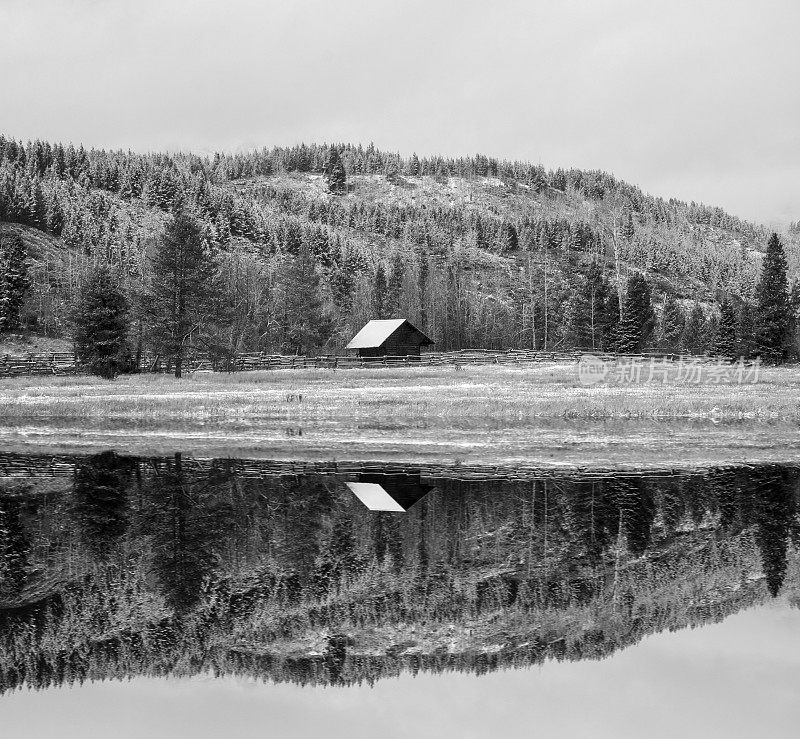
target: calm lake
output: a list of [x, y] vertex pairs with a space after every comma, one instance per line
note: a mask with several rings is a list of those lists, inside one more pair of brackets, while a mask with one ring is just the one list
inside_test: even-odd
[[0, 726], [12, 736], [309, 736], [533, 736], [781, 736], [800, 720], [796, 689], [800, 675], [800, 507], [800, 466], [775, 464], [619, 472], [550, 470], [531, 468], [193, 458], [186, 455], [137, 457], [107, 452], [90, 456], [0, 453]]

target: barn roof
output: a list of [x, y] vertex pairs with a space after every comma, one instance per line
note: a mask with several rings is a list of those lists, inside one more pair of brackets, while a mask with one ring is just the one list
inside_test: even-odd
[[420, 475], [410, 475], [360, 474], [357, 481], [348, 481], [344, 483], [364, 505], [371, 510], [376, 511], [406, 512], [429, 493], [434, 488], [430, 484], [422, 483]]
[[405, 323], [422, 337], [421, 344], [433, 344], [432, 340], [430, 339], [405, 319], [383, 319], [381, 320], [370, 320], [353, 338], [347, 345], [346, 349], [358, 349], [375, 348], [379, 347], [396, 331]]

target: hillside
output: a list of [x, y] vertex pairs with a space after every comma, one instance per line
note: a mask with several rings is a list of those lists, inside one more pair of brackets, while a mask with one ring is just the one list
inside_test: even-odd
[[[337, 351], [369, 317], [403, 315], [427, 332], [442, 350], [470, 347], [609, 348], [606, 325], [617, 321], [630, 275], [642, 274], [649, 286], [660, 325], [646, 343], [652, 347], [701, 351], [712, 345], [720, 303], [725, 298], [735, 302], [742, 324], [752, 319], [752, 303], [767, 234], [763, 228], [709, 206], [654, 197], [601, 171], [546, 169], [520, 162], [502, 162], [479, 155], [470, 159], [404, 158], [369, 147], [337, 145], [348, 179], [343, 194], [330, 194], [323, 173], [327, 147], [312, 145], [212, 157], [96, 151], [35, 142], [25, 145], [0, 137], [0, 222], [0, 238], [18, 232], [27, 245], [33, 282], [22, 317], [29, 330], [55, 338], [68, 335], [68, 315], [83, 277], [98, 262], [117, 265], [133, 299], [151, 278], [150, 257], [175, 206], [190, 207], [203, 222], [222, 296], [215, 342], [229, 350]], [[305, 310], [291, 297], [304, 254], [313, 257], [313, 275], [306, 275], [320, 304], [302, 322], [326, 326], [312, 337], [295, 338], [290, 313]], [[784, 235], [790, 285], [800, 274], [800, 247], [796, 230]]]

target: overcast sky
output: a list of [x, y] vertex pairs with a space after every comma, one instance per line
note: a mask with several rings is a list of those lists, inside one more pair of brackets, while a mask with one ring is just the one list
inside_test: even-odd
[[407, 153], [460, 155], [478, 152], [560, 166], [603, 168], [656, 194], [718, 204], [741, 216], [766, 222], [800, 219], [800, 3], [795, 0], [648, 1], [636, 0], [417, 1], [345, 0], [294, 1], [119, 0], [0, 0], [0, 132], [14, 137], [69, 141], [97, 147], [211, 151], [316, 141], [374, 142], [381, 148]]

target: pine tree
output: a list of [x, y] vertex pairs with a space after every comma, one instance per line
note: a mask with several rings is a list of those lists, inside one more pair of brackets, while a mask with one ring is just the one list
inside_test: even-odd
[[604, 323], [607, 319], [607, 315], [608, 285], [598, 264], [593, 262], [581, 284], [575, 290], [567, 323], [566, 341], [577, 349], [601, 349]]
[[328, 187], [329, 192], [336, 194], [341, 194], [346, 192], [347, 187], [345, 170], [338, 151], [335, 146], [330, 146], [323, 170], [324, 177]]
[[504, 230], [504, 251], [516, 251], [518, 248], [519, 242], [517, 230], [512, 223], [506, 223]]
[[73, 317], [75, 346], [80, 359], [87, 364], [91, 373], [111, 380], [130, 367], [131, 361], [127, 337], [129, 325], [128, 318], [128, 302], [117, 280], [107, 266], [98, 266], [82, 285], [79, 299]]
[[753, 356], [755, 349], [755, 306], [747, 302], [743, 302], [737, 313], [737, 329], [736, 333], [737, 341], [737, 355], [747, 359]]
[[756, 291], [757, 303], [756, 350], [763, 360], [772, 363], [782, 363], [788, 358], [790, 342], [791, 310], [786, 272], [787, 266], [783, 246], [777, 234], [773, 233], [768, 241], [766, 254], [763, 262], [761, 277]]
[[193, 214], [181, 210], [176, 213], [167, 225], [163, 238], [159, 241], [152, 262], [152, 281], [145, 294], [143, 309], [149, 314], [153, 339], [157, 350], [173, 362], [175, 378], [181, 378], [183, 362], [193, 334], [198, 334], [211, 323], [215, 307], [214, 266], [201, 225]]
[[789, 332], [790, 338], [790, 353], [792, 361], [796, 361], [800, 355], [800, 280], [794, 279], [790, 293], [790, 301], [791, 319]]
[[27, 256], [25, 245], [21, 237], [17, 233], [3, 238], [0, 242], [0, 332], [17, 330], [20, 325], [20, 313], [30, 282], [28, 277]]
[[391, 318], [388, 314], [389, 303], [388, 296], [388, 284], [385, 271], [380, 263], [376, 268], [372, 290], [372, 314], [375, 319], [380, 319]]
[[659, 326], [658, 335], [658, 344], [660, 349], [669, 352], [675, 352], [679, 351], [681, 338], [684, 329], [685, 321], [683, 312], [674, 295], [666, 296]]
[[732, 358], [736, 358], [737, 354], [737, 316], [735, 306], [727, 295], [722, 302], [720, 308], [720, 316], [714, 343], [711, 348], [713, 353], [719, 356]]
[[618, 351], [620, 340], [621, 320], [619, 306], [619, 294], [616, 286], [612, 286], [609, 290], [603, 308], [602, 331], [602, 349], [609, 352]]
[[706, 347], [706, 321], [704, 312], [699, 302], [695, 302], [694, 306], [687, 319], [681, 339], [681, 348], [692, 353], [701, 353], [705, 351]]
[[387, 318], [400, 318], [402, 311], [403, 282], [405, 273], [405, 264], [400, 251], [396, 251], [392, 261], [391, 272], [387, 283], [386, 298], [384, 308]]
[[283, 351], [292, 354], [312, 354], [319, 351], [329, 340], [333, 332], [333, 322], [325, 312], [321, 292], [321, 286], [315, 260], [308, 247], [304, 244], [296, 257], [286, 259], [279, 271], [278, 280], [276, 314], [281, 333], [280, 339]]
[[627, 211], [622, 223], [621, 230], [621, 234], [623, 238], [629, 241], [632, 239], [635, 234], [634, 224], [631, 211]]
[[634, 273], [629, 279], [623, 309], [623, 316], [620, 326], [619, 334], [618, 351], [626, 353], [633, 353], [640, 352], [649, 344], [655, 325], [655, 315], [652, 306], [650, 288], [645, 278], [638, 273]]

